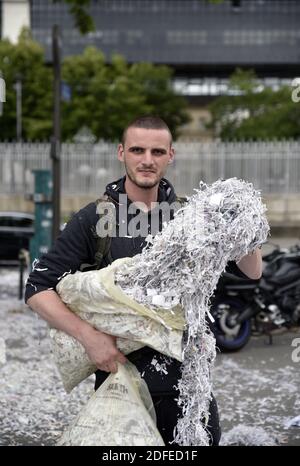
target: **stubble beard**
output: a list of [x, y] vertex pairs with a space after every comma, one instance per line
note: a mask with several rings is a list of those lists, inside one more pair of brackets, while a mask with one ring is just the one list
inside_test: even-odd
[[156, 179], [152, 181], [150, 180], [139, 181], [137, 177], [130, 171], [126, 165], [125, 164], [126, 174], [132, 183], [136, 185], [138, 187], [145, 189], [151, 189], [158, 185], [162, 177], [160, 177], [156, 176]]

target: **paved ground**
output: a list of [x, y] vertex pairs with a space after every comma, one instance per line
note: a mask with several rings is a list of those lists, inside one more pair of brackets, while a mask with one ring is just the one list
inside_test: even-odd
[[[214, 376], [215, 394], [218, 399], [222, 426], [224, 434], [223, 439], [224, 443], [230, 443], [230, 440], [245, 442], [244, 435], [250, 444], [266, 444], [265, 434], [269, 434], [269, 441], [275, 443], [300, 446], [300, 427], [294, 427], [286, 428], [287, 423], [296, 416], [300, 416], [300, 362], [293, 362], [292, 353], [295, 348], [290, 345], [295, 338], [300, 338], [300, 328], [294, 331], [273, 337], [273, 344], [269, 346], [267, 337], [252, 337], [247, 346], [237, 353], [218, 355]], [[228, 436], [228, 432], [237, 426], [239, 427]]]
[[[218, 355], [215, 372], [215, 394], [218, 400], [222, 427], [224, 433], [222, 441], [229, 444], [239, 440], [243, 443], [261, 444], [275, 443], [291, 445], [300, 445], [300, 427], [294, 427], [286, 428], [286, 424], [295, 417], [300, 415], [300, 362], [293, 362], [292, 353], [296, 348], [291, 346], [294, 339], [300, 337], [300, 328], [293, 331], [274, 336], [272, 345], [268, 345], [269, 339], [263, 336], [257, 337], [252, 337], [246, 347], [236, 353]], [[271, 242], [283, 247], [289, 247], [299, 242], [299, 238], [289, 238], [271, 237], [268, 244], [263, 246], [263, 254], [270, 252], [273, 248]]]
[[[64, 391], [50, 353], [50, 346], [47, 325], [17, 299], [18, 270], [1, 268], [0, 273], [0, 378], [0, 445], [54, 445], [60, 436], [63, 429], [67, 426], [87, 400], [93, 389], [93, 381], [91, 377], [68, 396]], [[215, 394], [219, 402], [223, 435], [222, 442], [226, 444], [237, 443], [263, 445], [275, 444], [288, 445], [300, 445], [300, 427], [285, 428], [286, 423], [291, 419], [300, 415], [300, 362], [292, 362], [292, 339], [300, 337], [300, 330], [296, 329], [294, 333], [289, 332], [275, 337], [272, 346], [266, 344], [266, 337], [252, 337], [248, 345], [239, 353], [218, 355], [214, 375]], [[4, 356], [4, 345], [5, 349], [6, 362]]]

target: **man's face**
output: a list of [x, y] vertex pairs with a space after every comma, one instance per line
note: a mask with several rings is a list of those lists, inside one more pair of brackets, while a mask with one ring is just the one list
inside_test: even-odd
[[118, 160], [124, 162], [127, 176], [136, 186], [147, 189], [152, 188], [158, 184], [165, 173], [168, 165], [174, 159], [174, 150], [171, 145], [171, 138], [169, 132], [166, 130], [147, 129], [130, 127], [127, 131], [124, 145], [120, 144], [118, 148]]

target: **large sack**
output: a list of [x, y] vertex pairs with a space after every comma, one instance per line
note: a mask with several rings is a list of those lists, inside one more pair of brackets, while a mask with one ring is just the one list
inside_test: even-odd
[[[183, 311], [179, 305], [170, 310], [159, 309], [155, 313], [149, 308], [140, 304], [128, 297], [114, 281], [115, 270], [132, 260], [131, 258], [118, 259], [111, 265], [98, 271], [80, 272], [65, 276], [59, 283], [56, 289], [64, 303], [74, 312], [84, 320], [88, 322], [98, 329], [117, 337], [117, 347], [126, 355], [146, 345], [155, 349], [161, 353], [181, 361], [182, 355], [182, 332], [184, 325]], [[54, 358], [62, 379], [65, 390], [69, 392], [83, 380], [93, 373], [97, 368], [90, 361], [82, 345], [74, 338], [57, 329], [52, 329], [50, 333], [53, 343], [53, 350]]]
[[155, 412], [150, 394], [146, 384], [133, 364], [128, 362], [123, 366], [118, 363], [118, 372], [109, 376], [90, 399], [73, 422], [64, 433], [58, 444], [66, 446], [163, 446], [164, 443], [156, 427], [156, 419]]

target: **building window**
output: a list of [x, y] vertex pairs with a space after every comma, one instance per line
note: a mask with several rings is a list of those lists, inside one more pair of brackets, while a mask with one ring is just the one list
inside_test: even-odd
[[207, 42], [207, 31], [191, 30], [190, 31], [184, 30], [172, 30], [167, 32], [167, 43], [171, 45], [205, 45]]
[[298, 41], [300, 37], [300, 30], [288, 30], [275, 29], [271, 30], [225, 30], [223, 34], [223, 43], [226, 45], [267, 45], [282, 44], [295, 45]]
[[127, 44], [130, 45], [134, 45], [138, 43], [142, 40], [143, 35], [143, 31], [141, 30], [128, 30], [127, 32], [126, 30]]

